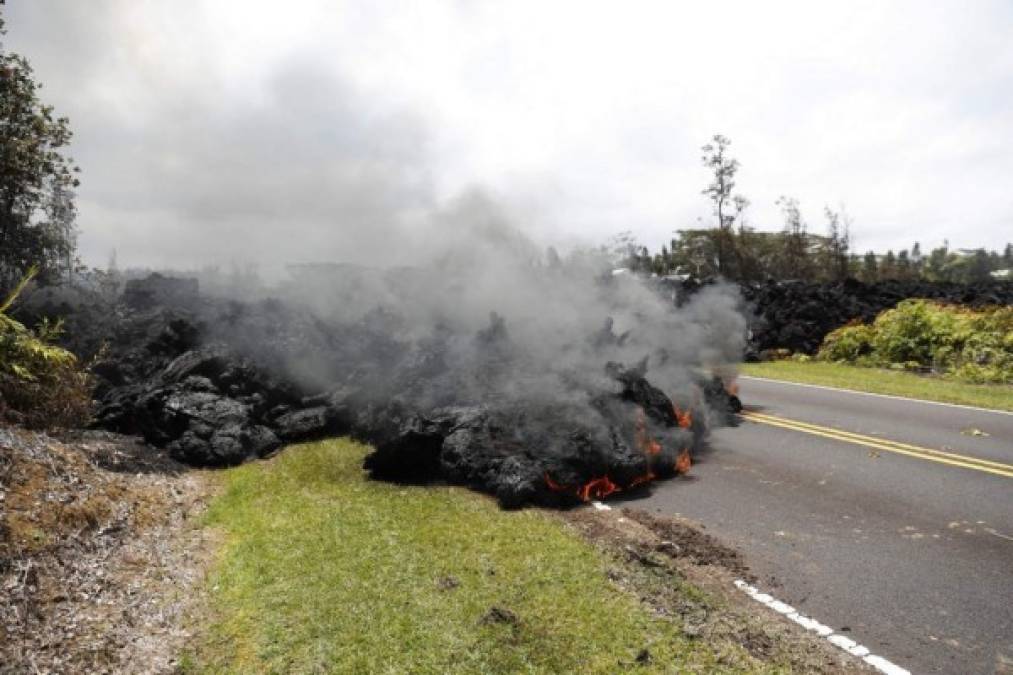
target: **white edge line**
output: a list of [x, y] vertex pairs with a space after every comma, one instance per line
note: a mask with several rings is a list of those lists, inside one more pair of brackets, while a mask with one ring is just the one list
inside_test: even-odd
[[981, 412], [1008, 415], [1013, 415], [1011, 411], [984, 408], [980, 407], [907, 397], [854, 390], [836, 387], [769, 378], [745, 375], [739, 374], [737, 378], [806, 387], [869, 396], [950, 407], [971, 410]]
[[599, 501], [591, 501], [592, 505], [596, 510], [603, 511], [609, 511], [613, 509], [611, 507]]
[[815, 633], [840, 649], [862, 660], [886, 675], [911, 675], [909, 671], [893, 663], [882, 657], [872, 654], [869, 649], [846, 636], [836, 633], [829, 627], [796, 611], [793, 607], [774, 598], [742, 580], [735, 580], [734, 585], [758, 602], [777, 612], [806, 629]]

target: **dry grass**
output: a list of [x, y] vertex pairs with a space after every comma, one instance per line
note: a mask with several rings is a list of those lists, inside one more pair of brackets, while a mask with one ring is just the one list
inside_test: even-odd
[[196, 598], [189, 590], [201, 583], [207, 562], [209, 533], [191, 524], [200, 511], [209, 484], [199, 473], [182, 473], [179, 466], [152, 450], [111, 434], [87, 434], [64, 443], [47, 435], [0, 427], [0, 590], [0, 672], [174, 672], [177, 656], [189, 634], [184, 625], [184, 616]]

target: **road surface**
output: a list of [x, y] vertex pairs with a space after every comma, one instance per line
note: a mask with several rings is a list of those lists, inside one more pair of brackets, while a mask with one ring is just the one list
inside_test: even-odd
[[1013, 672], [1013, 414], [994, 412], [743, 377], [740, 382], [745, 417], [738, 427], [716, 430], [709, 451], [687, 478], [658, 483], [649, 496], [628, 504], [659, 513], [677, 513], [702, 523], [711, 533], [743, 550], [759, 580], [756, 586], [915, 673], [978, 673]]

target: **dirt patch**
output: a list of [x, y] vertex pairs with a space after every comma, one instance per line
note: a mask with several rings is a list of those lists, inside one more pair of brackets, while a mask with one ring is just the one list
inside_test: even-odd
[[0, 672], [174, 672], [177, 658], [190, 635], [188, 616], [197, 609], [195, 589], [203, 580], [214, 546], [211, 533], [201, 529], [196, 521], [210, 495], [210, 482], [203, 473], [189, 471], [160, 452], [129, 438], [106, 433], [81, 432], [58, 439], [42, 434], [0, 427], [0, 665]]
[[641, 601], [658, 614], [681, 622], [686, 636], [738, 646], [760, 664], [809, 673], [871, 672], [870, 667], [775, 613], [759, 606], [734, 587], [734, 579], [755, 580], [741, 554], [701, 531], [696, 523], [676, 517], [658, 517], [636, 509], [601, 511], [585, 508], [562, 513], [561, 517], [615, 561], [607, 573], [613, 582], [638, 595]]

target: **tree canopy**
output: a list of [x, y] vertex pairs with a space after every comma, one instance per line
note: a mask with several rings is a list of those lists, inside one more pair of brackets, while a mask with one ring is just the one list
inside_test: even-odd
[[72, 137], [68, 118], [54, 115], [53, 107], [45, 104], [39, 98], [40, 84], [36, 81], [30, 64], [23, 56], [6, 50], [1, 37], [6, 34], [3, 18], [0, 14], [0, 289], [9, 289], [34, 265], [38, 268], [40, 281], [51, 281], [72, 267], [76, 245], [74, 190], [79, 183], [76, 175], [79, 170], [64, 152]]

